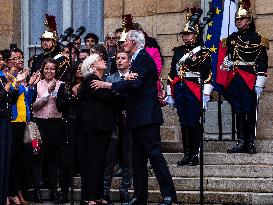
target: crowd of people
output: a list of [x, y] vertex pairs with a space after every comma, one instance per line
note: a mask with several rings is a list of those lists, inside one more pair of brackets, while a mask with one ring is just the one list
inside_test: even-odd
[[[50, 200], [57, 204], [63, 204], [69, 202], [69, 191], [75, 175], [81, 175], [81, 204], [95, 205], [100, 204], [111, 205], [110, 190], [113, 176], [117, 170], [121, 180], [119, 191], [121, 204], [127, 205], [146, 204], [148, 197], [148, 159], [158, 181], [162, 198], [160, 205], [169, 205], [177, 201], [176, 190], [169, 170], [161, 149], [160, 127], [163, 122], [162, 106], [168, 104], [176, 107], [181, 127], [184, 156], [176, 165], [181, 166], [187, 165], [194, 166], [199, 164], [199, 150], [202, 133], [202, 125], [200, 119], [202, 108], [206, 108], [213, 88], [211, 74], [211, 51], [204, 46], [198, 21], [188, 22], [181, 32], [184, 45], [175, 48], [168, 80], [167, 92], [165, 98], [160, 77], [163, 65], [163, 59], [157, 41], [145, 33], [139, 24], [133, 23], [130, 15], [123, 17], [124, 22], [123, 27], [107, 34], [103, 44], [99, 44], [99, 37], [93, 33], [86, 34], [84, 38], [84, 49], [79, 36], [73, 43], [60, 44], [56, 30], [52, 29], [49, 20], [47, 30], [40, 36], [43, 53], [29, 59], [28, 67], [23, 67], [24, 53], [18, 48], [0, 50], [0, 148], [1, 204], [28, 204], [27, 195], [29, 189], [33, 189], [33, 202], [43, 203], [41, 188], [45, 187], [50, 189]], [[239, 7], [247, 12], [241, 14], [238, 9], [235, 21], [238, 31], [227, 39], [227, 57], [222, 67], [234, 76], [227, 88], [227, 96], [237, 116], [238, 144], [228, 153], [237, 153], [244, 152], [252, 154], [257, 152], [254, 144], [255, 134], [255, 110], [257, 103], [257, 97], [261, 94], [265, 82], [267, 65], [266, 40], [253, 30], [253, 16], [246, 8]], [[134, 189], [133, 197], [129, 196], [128, 189], [133, 185]], [[248, 49], [252, 49], [250, 55]]]

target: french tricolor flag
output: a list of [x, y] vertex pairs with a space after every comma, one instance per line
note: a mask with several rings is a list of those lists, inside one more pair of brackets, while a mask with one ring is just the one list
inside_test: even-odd
[[235, 24], [235, 16], [237, 9], [237, 5], [234, 0], [224, 0], [224, 7], [221, 0], [212, 0], [212, 8], [211, 8], [215, 15], [214, 16], [211, 23], [209, 25], [207, 33], [206, 41], [205, 46], [211, 50], [212, 56], [212, 71], [213, 83], [216, 91], [219, 91], [221, 86], [226, 86], [227, 71], [221, 70], [220, 67], [222, 65], [224, 58], [226, 54], [226, 48], [223, 48], [223, 40], [233, 33], [237, 31]]

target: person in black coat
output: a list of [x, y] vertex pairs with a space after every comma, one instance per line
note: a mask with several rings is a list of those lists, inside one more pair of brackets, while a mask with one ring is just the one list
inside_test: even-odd
[[155, 62], [153, 60], [147, 52], [143, 49], [145, 44], [145, 39], [144, 35], [141, 31], [131, 30], [127, 34], [125, 43], [123, 45], [124, 50], [132, 55], [130, 71], [133, 73], [128, 77], [135, 80], [126, 80], [110, 83], [107, 82], [93, 81], [91, 85], [94, 88], [106, 88], [111, 89], [116, 92], [128, 92], [127, 110], [127, 126], [132, 130], [133, 146], [133, 176], [134, 192], [133, 197], [128, 204], [146, 204], [148, 196], [148, 174], [147, 163], [149, 159], [159, 184], [163, 200], [160, 204], [172, 204], [173, 201], [176, 201], [176, 191], [168, 168], [165, 160], [162, 154], [161, 145], [160, 126], [163, 122], [163, 117], [157, 93], [157, 84], [158, 76]]
[[6, 204], [7, 200], [7, 194], [9, 171], [10, 157], [9, 159], [10, 154], [11, 138], [11, 126], [10, 122], [11, 112], [11, 105], [17, 101], [19, 94], [19, 90], [18, 88], [11, 90], [11, 85], [13, 81], [13, 75], [7, 70], [2, 73], [2, 68], [5, 69], [1, 64], [0, 71], [0, 204]]
[[96, 90], [90, 86], [91, 80], [96, 80], [100, 81], [104, 74], [106, 67], [105, 63], [98, 54], [93, 54], [84, 60], [81, 71], [85, 78], [82, 84], [79, 94], [79, 114], [78, 118], [80, 126], [79, 130], [81, 131], [78, 137], [78, 154], [80, 167], [80, 171], [82, 179], [82, 185], [81, 192], [82, 204], [93, 204], [100, 203], [107, 204], [107, 201], [103, 200], [104, 182], [104, 172], [105, 158], [112, 131], [116, 126], [116, 114], [113, 101], [116, 95], [114, 92], [106, 89], [102, 89]]
[[58, 199], [53, 203], [58, 204], [63, 204], [68, 202], [68, 197], [69, 187], [71, 184], [71, 177], [74, 173], [75, 168], [75, 138], [77, 130], [79, 126], [77, 122], [76, 117], [78, 111], [79, 105], [78, 92], [83, 79], [81, 72], [81, 68], [82, 62], [78, 62], [75, 66], [76, 70], [75, 74], [70, 74], [74, 76], [72, 82], [65, 82], [61, 84], [57, 94], [56, 105], [59, 112], [62, 112], [63, 133], [62, 136], [60, 152], [60, 186], [61, 190], [58, 195]]

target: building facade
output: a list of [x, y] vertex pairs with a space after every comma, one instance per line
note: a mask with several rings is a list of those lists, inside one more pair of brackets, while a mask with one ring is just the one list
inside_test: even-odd
[[[134, 22], [140, 23], [145, 31], [151, 36], [155, 37], [161, 46], [161, 50], [165, 60], [162, 76], [163, 80], [167, 78], [172, 55], [172, 48], [182, 43], [179, 33], [185, 23], [186, 8], [195, 6], [208, 10], [211, 0], [109, 0], [100, 1], [94, 0], [57, 0], [48, 0], [44, 1], [40, 0], [0, 0], [1, 7], [0, 10], [0, 26], [1, 30], [0, 37], [0, 49], [8, 48], [10, 44], [17, 44], [25, 53], [26, 59], [33, 54], [35, 47], [39, 48], [39, 36], [44, 29], [44, 13], [48, 13], [57, 16], [57, 21], [60, 33], [70, 26], [77, 27], [83, 25], [87, 27], [89, 32], [94, 32], [100, 37], [100, 41], [103, 41], [103, 36], [107, 33], [121, 26], [121, 16], [124, 14], [132, 14]], [[273, 123], [273, 83], [272, 79], [273, 71], [273, 52], [270, 48], [268, 52], [269, 58], [268, 81], [265, 90], [261, 97], [259, 107], [257, 133], [257, 139], [269, 140], [273, 139], [272, 131]], [[252, 7], [254, 11], [257, 30], [263, 35], [267, 36], [270, 41], [270, 46], [272, 49], [273, 43], [273, 24], [271, 18], [273, 15], [273, 0], [252, 0]], [[180, 142], [181, 137], [175, 110], [164, 107], [165, 122], [162, 128], [162, 135], [165, 142], [170, 144]]]

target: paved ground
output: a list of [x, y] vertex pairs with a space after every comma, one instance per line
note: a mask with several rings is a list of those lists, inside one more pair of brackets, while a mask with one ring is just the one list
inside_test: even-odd
[[[45, 202], [41, 203], [31, 203], [31, 205], [54, 205], [54, 203], [50, 202]], [[148, 205], [158, 205], [155, 203], [148, 203]], [[221, 205], [219, 204], [203, 204], [206, 205]], [[79, 202], [74, 202], [74, 205], [79, 205]], [[199, 205], [197, 204], [182, 204], [185, 205]], [[120, 205], [120, 203], [114, 203], [114, 205]], [[71, 205], [71, 203], [67, 203], [64, 205]]]

